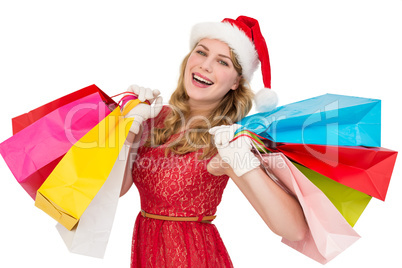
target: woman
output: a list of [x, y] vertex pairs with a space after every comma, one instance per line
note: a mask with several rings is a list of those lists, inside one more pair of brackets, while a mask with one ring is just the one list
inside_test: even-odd
[[[273, 183], [259, 167], [259, 163], [250, 151], [250, 141], [244, 138], [239, 139], [227, 145], [235, 128], [232, 124], [245, 116], [251, 110], [253, 94], [247, 85], [260, 60], [264, 77], [269, 64], [268, 53], [259, 30], [257, 20], [242, 16], [235, 20], [226, 19], [221, 23], [207, 23], [196, 25], [193, 29], [191, 39], [192, 50], [183, 61], [177, 89], [172, 95], [169, 106], [161, 106], [161, 98], [157, 97], [155, 106], [140, 104], [128, 114], [135, 119], [128, 139], [133, 143], [131, 154], [136, 156], [135, 162], [127, 165], [122, 191], [123, 196], [134, 182], [140, 193], [142, 210], [138, 215], [134, 230], [131, 267], [234, 267], [215, 226], [211, 223], [229, 178], [233, 179], [273, 232], [291, 240], [301, 240], [307, 228], [299, 203]], [[159, 95], [159, 91], [135, 87], [131, 87], [140, 100], [153, 100]], [[236, 158], [245, 164], [239, 167], [236, 162]], [[215, 148], [214, 141], [218, 145], [219, 149]]]

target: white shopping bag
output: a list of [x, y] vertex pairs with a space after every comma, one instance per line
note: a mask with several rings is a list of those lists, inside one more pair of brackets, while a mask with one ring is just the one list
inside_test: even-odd
[[62, 225], [58, 223], [56, 227], [59, 233], [63, 239], [70, 252], [98, 258], [103, 258], [105, 253], [112, 227], [121, 189], [126, 163], [128, 159], [127, 154], [129, 148], [123, 147], [105, 183], [92, 201], [81, 217], [77, 225], [73, 230], [69, 231]]

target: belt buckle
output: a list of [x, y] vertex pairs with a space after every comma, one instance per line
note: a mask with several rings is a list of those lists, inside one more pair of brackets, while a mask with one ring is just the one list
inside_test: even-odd
[[141, 209], [141, 215], [144, 217], [146, 217], [146, 212], [145, 211]]

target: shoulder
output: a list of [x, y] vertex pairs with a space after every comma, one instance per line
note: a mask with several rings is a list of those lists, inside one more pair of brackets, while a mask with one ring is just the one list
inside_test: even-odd
[[161, 123], [164, 122], [164, 121], [171, 112], [172, 109], [171, 108], [169, 105], [164, 105], [161, 111], [157, 117], [155, 118], [158, 123], [161, 122]]
[[160, 113], [154, 118], [153, 118], [146, 120], [143, 124], [143, 131], [142, 138], [143, 136], [145, 141], [148, 137], [150, 133], [153, 128], [163, 128], [165, 120], [170, 113], [171, 111], [171, 107], [170, 109], [169, 105], [164, 105]]
[[164, 126], [164, 122], [167, 117], [170, 114], [171, 110], [171, 109], [169, 105], [164, 105], [160, 113], [155, 118], [151, 118], [145, 122], [148, 126], [149, 124], [151, 128], [154, 127], [161, 128]]

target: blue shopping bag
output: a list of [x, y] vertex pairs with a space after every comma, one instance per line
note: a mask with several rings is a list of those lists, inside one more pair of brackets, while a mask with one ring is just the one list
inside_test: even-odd
[[259, 113], [246, 117], [237, 123], [250, 131], [263, 137], [276, 142], [282, 142], [308, 144], [355, 146], [380, 147], [381, 129], [381, 100], [331, 94], [327, 94], [320, 96], [289, 104], [279, 107], [272, 111], [264, 113]]

